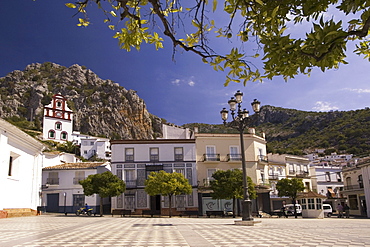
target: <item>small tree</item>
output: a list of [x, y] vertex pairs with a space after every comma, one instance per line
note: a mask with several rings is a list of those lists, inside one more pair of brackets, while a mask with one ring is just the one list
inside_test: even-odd
[[78, 182], [83, 186], [84, 193], [86, 196], [90, 196], [94, 194], [98, 194], [100, 198], [100, 216], [104, 215], [103, 214], [103, 198], [108, 197], [112, 197], [121, 195], [126, 189], [126, 186], [123, 180], [120, 179], [115, 175], [108, 171], [98, 174], [90, 175], [85, 179]]
[[188, 194], [192, 194], [192, 187], [187, 180], [182, 174], [174, 172], [175, 173], [168, 173], [162, 170], [158, 172], [151, 172], [148, 178], [145, 182], [145, 191], [151, 196], [157, 195], [168, 196], [169, 198], [169, 217], [172, 217], [172, 195]]
[[287, 196], [292, 199], [292, 200], [294, 207], [294, 212], [295, 218], [297, 218], [297, 214], [295, 205], [298, 193], [304, 191], [305, 188], [303, 183], [301, 179], [294, 178], [290, 179], [285, 178], [278, 181], [276, 185], [276, 189], [278, 190], [278, 194], [280, 197], [285, 196]]
[[[236, 199], [243, 199], [243, 172], [237, 168], [233, 170], [218, 170], [211, 176], [215, 179], [209, 182], [213, 191], [212, 196], [213, 199], [233, 199], [233, 215], [235, 218], [236, 212]], [[255, 186], [250, 177], [247, 177], [247, 181], [248, 191], [250, 199], [254, 199], [258, 196], [256, 196]]]

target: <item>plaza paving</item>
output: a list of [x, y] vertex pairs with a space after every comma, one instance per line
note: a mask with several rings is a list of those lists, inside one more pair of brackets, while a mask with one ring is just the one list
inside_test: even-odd
[[165, 217], [157, 218], [127, 217], [109, 216], [99, 217], [52, 215], [43, 215], [35, 217], [29, 217], [0, 219], [0, 247], [13, 246], [193, 246], [197, 247], [210, 246], [370, 246], [370, 219], [355, 219], [333, 218], [317, 219], [269, 218], [255, 219], [262, 222], [252, 226], [246, 226], [234, 225], [234, 218], [169, 218]]

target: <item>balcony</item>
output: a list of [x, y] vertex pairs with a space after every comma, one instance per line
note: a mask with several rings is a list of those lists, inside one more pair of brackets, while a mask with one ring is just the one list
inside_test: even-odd
[[259, 161], [264, 162], [268, 162], [268, 156], [262, 155], [258, 155], [257, 157]]
[[177, 162], [185, 160], [183, 158], [183, 154], [175, 154], [175, 161]]
[[203, 161], [206, 162], [215, 162], [220, 161], [220, 154], [203, 154]]
[[241, 154], [227, 154], [227, 162], [238, 162], [242, 160]]
[[278, 180], [279, 176], [278, 174], [269, 174], [269, 178], [268, 176], [269, 180]]
[[47, 178], [46, 184], [53, 185], [59, 185], [59, 178]]
[[150, 155], [150, 161], [153, 162], [158, 162], [159, 160], [159, 155]]
[[305, 171], [301, 172], [297, 172], [296, 175], [297, 178], [308, 178], [309, 176], [309, 172], [303, 172]]
[[125, 162], [134, 162], [134, 155], [125, 155]]
[[137, 180], [125, 180], [126, 188], [136, 188], [137, 186]]
[[73, 184], [76, 184], [74, 185], [79, 184], [79, 181], [86, 179], [84, 178], [86, 177], [74, 177], [73, 180]]
[[361, 184], [357, 185], [352, 185], [344, 186], [344, 191], [350, 191], [363, 190], [363, 185]]

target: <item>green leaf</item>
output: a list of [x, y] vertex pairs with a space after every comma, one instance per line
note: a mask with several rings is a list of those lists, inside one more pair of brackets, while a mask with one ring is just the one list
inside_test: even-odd
[[217, 8], [218, 1], [217, 0], [213, 0], [213, 6], [212, 11], [215, 12]]
[[69, 8], [77, 8], [77, 6], [75, 4], [71, 3], [66, 3], [65, 6], [67, 6]]

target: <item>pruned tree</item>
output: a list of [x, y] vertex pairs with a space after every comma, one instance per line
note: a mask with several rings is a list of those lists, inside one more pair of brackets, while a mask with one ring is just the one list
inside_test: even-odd
[[85, 179], [78, 182], [83, 186], [84, 193], [86, 196], [90, 196], [94, 194], [98, 194], [100, 198], [100, 216], [104, 215], [103, 214], [103, 198], [107, 197], [111, 197], [118, 196], [125, 192], [126, 188], [124, 181], [120, 179], [115, 175], [108, 171], [98, 174], [90, 175]]
[[[310, 74], [312, 68], [317, 67], [323, 71], [334, 68], [346, 63], [346, 49], [352, 42], [356, 47], [353, 52], [370, 60], [369, 38], [370, 16], [370, 2], [365, 0], [247, 0], [243, 1], [227, 0], [223, 1], [193, 0], [188, 1], [174, 0], [82, 0], [76, 3], [66, 3], [67, 7], [76, 9], [80, 15], [78, 26], [88, 26], [90, 22], [88, 14], [91, 9], [90, 5], [95, 5], [102, 10], [105, 15], [104, 21], [110, 29], [114, 30], [114, 36], [118, 41], [121, 48], [129, 51], [133, 48], [139, 49], [143, 43], [149, 43], [155, 45], [156, 49], [162, 48], [165, 35], [172, 43], [174, 51], [178, 48], [194, 53], [216, 70], [227, 70], [225, 86], [231, 81], [245, 83], [249, 80], [262, 80], [266, 78], [271, 79], [276, 76], [281, 76], [285, 79], [293, 78], [297, 74]], [[228, 42], [229, 51], [222, 51], [216, 50], [215, 39], [225, 39], [233, 42]], [[262, 57], [263, 64], [260, 70], [255, 63], [257, 57]], [[298, 24], [297, 34], [291, 30]]]
[[[211, 197], [214, 199], [233, 199], [233, 218], [236, 214], [236, 199], [243, 199], [243, 172], [237, 168], [232, 170], [218, 170], [211, 176], [215, 179], [210, 181], [210, 187], [213, 192]], [[249, 197], [250, 199], [254, 199], [257, 197], [255, 187], [255, 185], [250, 177], [247, 177], [247, 182]]]
[[279, 180], [276, 185], [276, 189], [278, 190], [278, 197], [287, 196], [292, 199], [292, 202], [294, 206], [294, 213], [296, 219], [297, 217], [297, 213], [296, 208], [295, 206], [298, 193], [304, 191], [305, 187], [302, 181], [302, 179], [295, 178], [289, 179], [286, 178]]
[[174, 172], [175, 173], [168, 173], [162, 170], [158, 172], [151, 172], [148, 178], [145, 182], [145, 192], [151, 196], [160, 195], [169, 197], [169, 217], [172, 217], [172, 200], [174, 195], [188, 194], [192, 194], [192, 187], [189, 183], [188, 179], [185, 178], [182, 174]]

